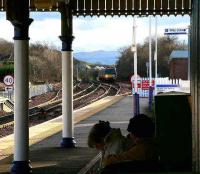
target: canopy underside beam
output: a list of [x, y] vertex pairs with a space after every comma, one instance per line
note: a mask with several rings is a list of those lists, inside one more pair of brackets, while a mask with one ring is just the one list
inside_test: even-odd
[[[192, 2], [192, 0], [72, 0], [70, 1], [71, 5], [71, 8], [73, 15], [78, 16], [98, 16], [102, 15], [106, 16], [111, 15], [111, 16], [116, 15], [120, 16], [123, 15], [159, 15], [180, 15], [191, 14]], [[40, 11], [38, 12], [47, 11], [59, 11], [59, 5], [58, 0], [29, 0], [29, 5], [30, 11]], [[0, 0], [0, 9], [1, 11], [5, 11], [6, 7], [6, 0]]]
[[165, 15], [163, 14], [170, 15], [176, 15], [180, 14], [182, 15], [191, 13], [191, 10], [192, 0], [74, 0], [73, 2], [72, 0], [73, 11], [74, 15], [80, 16], [91, 15], [91, 16], [95, 15], [99, 16], [100, 15], [106, 15], [104, 16], [111, 15], [148, 15]]

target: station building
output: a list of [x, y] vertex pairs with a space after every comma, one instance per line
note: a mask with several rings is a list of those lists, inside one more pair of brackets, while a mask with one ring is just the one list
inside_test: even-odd
[[188, 80], [188, 50], [174, 50], [170, 55], [170, 59], [169, 63], [170, 69], [170, 79], [177, 79]]

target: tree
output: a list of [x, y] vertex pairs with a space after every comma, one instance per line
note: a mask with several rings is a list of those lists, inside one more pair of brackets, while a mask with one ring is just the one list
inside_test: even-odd
[[13, 43], [7, 41], [3, 39], [0, 39], [0, 59], [2, 60], [6, 59], [10, 61], [13, 61], [13, 54], [14, 56], [13, 51], [14, 53], [13, 48], [14, 48]]
[[[57, 50], [58, 49], [54, 46], [44, 42], [37, 42], [33, 44], [30, 44], [29, 51], [29, 69], [30, 71], [29, 78], [31, 82], [45, 81], [46, 82], [60, 82], [62, 77], [62, 73], [61, 52]], [[2, 39], [0, 39], [0, 61], [1, 59], [0, 68], [0, 80], [5, 74], [6, 73], [13, 74], [14, 67], [13, 66], [13, 49], [14, 51], [13, 43], [7, 41]], [[74, 64], [84, 64], [86, 63], [74, 59]]]
[[[169, 76], [169, 57], [172, 51], [178, 49], [186, 49], [186, 45], [179, 43], [177, 37], [172, 36], [164, 36], [166, 37], [162, 37], [158, 38], [158, 73], [159, 75], [164, 77]], [[133, 64], [134, 63], [133, 58], [133, 51], [132, 53], [130, 47], [126, 48], [120, 49], [121, 55], [117, 63], [117, 67], [118, 77], [121, 80], [129, 80], [133, 73], [134, 73]], [[149, 62], [149, 40], [150, 39], [146, 38], [143, 44], [138, 44], [137, 47], [138, 67], [138, 74], [143, 77], [147, 77], [147, 71], [146, 62]], [[152, 41], [152, 73], [153, 71], [154, 73], [154, 62], [153, 64], [154, 52], [155, 48], [154, 41]]]
[[30, 79], [33, 81], [49, 81], [47, 82], [61, 81], [61, 55], [60, 51], [56, 50], [55, 47], [52, 46], [45, 43], [40, 43], [38, 42], [34, 44], [31, 44], [30, 49]]

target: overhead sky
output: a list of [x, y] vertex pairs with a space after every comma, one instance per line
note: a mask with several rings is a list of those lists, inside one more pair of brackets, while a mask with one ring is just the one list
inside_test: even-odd
[[[127, 46], [130, 46], [132, 41], [133, 17], [130, 16], [128, 17], [78, 17], [80, 18], [74, 17], [73, 34], [75, 37], [73, 44], [73, 49], [75, 52], [86, 51], [104, 50], [109, 51], [114, 51]], [[30, 43], [39, 42], [44, 42], [55, 46], [60, 49], [61, 45], [61, 42], [58, 37], [60, 34], [61, 29], [60, 28], [60, 13], [52, 13], [44, 12], [40, 13], [31, 13], [30, 17], [34, 19], [34, 22], [30, 26], [29, 32], [30, 38]], [[158, 35], [163, 37], [165, 28], [181, 28], [179, 27], [187, 28], [190, 23], [190, 16], [172, 16], [168, 17], [164, 16], [162, 17], [158, 17]], [[10, 22], [6, 20], [5, 13], [0, 13], [0, 37], [9, 41], [12, 41], [13, 35], [13, 27]], [[137, 18], [136, 22], [137, 24], [137, 42], [142, 43], [149, 34], [149, 20], [146, 16], [142, 18]], [[181, 42], [187, 42], [189, 36], [185, 35], [177, 36]], [[152, 17], [152, 37], [154, 37], [155, 19], [156, 18]]]

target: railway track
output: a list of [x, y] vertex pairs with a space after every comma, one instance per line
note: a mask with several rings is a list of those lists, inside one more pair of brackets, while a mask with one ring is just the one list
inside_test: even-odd
[[109, 87], [108, 96], [112, 96], [117, 95], [120, 93], [121, 87], [119, 84], [115, 83], [111, 84], [105, 83], [102, 84]]
[[[120, 86], [116, 84], [109, 84], [96, 82], [92, 82], [92, 83], [85, 88], [85, 89], [74, 94], [74, 98], [73, 102], [74, 106], [74, 110], [85, 106], [104, 97], [109, 96], [111, 96], [119, 94], [120, 90]], [[61, 105], [62, 100], [58, 97], [61, 96], [61, 90], [59, 90], [54, 98], [49, 101], [39, 105], [36, 107], [30, 109], [29, 112], [29, 121], [30, 121], [29, 125], [32, 126], [34, 125], [45, 121], [56, 117], [62, 114], [62, 110]], [[0, 119], [0, 131], [5, 133], [2, 134], [4, 135], [0, 135], [0, 136], [4, 136], [8, 134], [13, 132], [13, 125], [14, 123], [13, 118], [13, 114], [8, 116], [7, 116], [2, 119]], [[47, 111], [47, 116], [44, 117], [46, 118], [42, 118], [40, 110], [41, 108], [45, 109], [46, 113]], [[80, 83], [79, 85], [79, 89], [80, 87]], [[42, 119], [37, 119], [40, 118]]]

